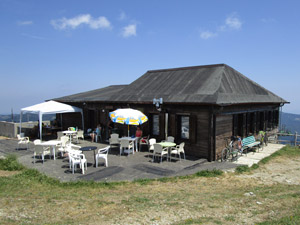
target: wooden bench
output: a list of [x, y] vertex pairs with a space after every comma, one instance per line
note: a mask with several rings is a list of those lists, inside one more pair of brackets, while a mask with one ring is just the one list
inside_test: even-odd
[[247, 155], [248, 148], [249, 149], [256, 147], [259, 149], [261, 143], [260, 141], [256, 141], [254, 136], [248, 136], [250, 137], [243, 138], [242, 141], [242, 154], [245, 150]]

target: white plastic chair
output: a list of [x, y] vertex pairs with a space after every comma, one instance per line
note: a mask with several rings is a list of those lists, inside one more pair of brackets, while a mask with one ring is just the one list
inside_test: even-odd
[[84, 135], [83, 130], [78, 130], [77, 133], [76, 132], [73, 136], [73, 140], [76, 139], [76, 143], [80, 143], [79, 142], [80, 137], [83, 141], [84, 139]]
[[37, 139], [33, 141], [34, 145], [40, 144], [41, 142], [41, 140], [39, 139]]
[[105, 165], [107, 168], [108, 164], [108, 160], [107, 158], [110, 147], [111, 146], [107, 146], [107, 147], [100, 149], [99, 149], [97, 154], [96, 155], [96, 169], [98, 166], [98, 160], [102, 158], [103, 159], [105, 160]]
[[23, 144], [26, 145], [27, 149], [29, 149], [29, 142], [30, 142], [28, 137], [21, 137], [21, 135], [19, 134], [17, 134], [18, 142], [18, 151], [20, 149], [19, 146]]
[[71, 143], [72, 144], [68, 143], [67, 143], [65, 147], [65, 152], [68, 153], [71, 151], [74, 151], [78, 153], [82, 153], [82, 151], [78, 150], [82, 147], [81, 146], [75, 145]]
[[44, 163], [45, 155], [50, 155], [50, 147], [46, 146], [48, 147], [40, 145], [41, 141], [39, 140], [35, 140], [34, 145], [35, 143], [34, 152], [34, 165], [35, 163], [37, 154], [38, 156], [39, 154], [42, 158], [42, 162]]
[[168, 136], [166, 142], [170, 142], [174, 143], [175, 138], [172, 136]]
[[72, 148], [71, 145], [67, 145], [69, 146], [66, 146], [66, 152], [69, 154], [67, 154], [69, 162], [69, 167], [71, 171], [72, 168], [72, 161], [71, 154], [81, 154], [82, 152], [82, 151], [75, 149]]
[[173, 154], [178, 155], [178, 156], [181, 161], [181, 152], [184, 156], [184, 160], [185, 158], [185, 154], [184, 147], [185, 143], [183, 141], [181, 144], [176, 146], [177, 147], [172, 147], [170, 151], [170, 156]]
[[79, 165], [82, 170], [82, 174], [84, 174], [84, 171], [87, 170], [87, 161], [84, 154], [81, 153], [69, 152], [70, 161], [71, 161], [72, 172], [74, 175], [75, 166]]
[[139, 143], [139, 147], [141, 151], [143, 145], [146, 145], [148, 148], [149, 151], [149, 136], [150, 138], [149, 134], [147, 137], [140, 138]]
[[162, 157], [166, 155], [168, 161], [168, 150], [167, 148], [163, 148], [162, 145], [155, 143], [153, 144], [154, 148], [153, 157], [153, 161], [154, 163], [154, 158], [157, 154], [158, 155], [161, 157], [161, 163], [162, 161]]
[[155, 138], [151, 138], [149, 141], [149, 149], [148, 147], [149, 152], [152, 151], [154, 151], [154, 146], [152, 145], [156, 143], [156, 139]]
[[61, 137], [65, 136], [64, 135], [62, 131], [57, 131], [57, 140], [61, 140]]
[[119, 145], [120, 143], [119, 138], [119, 134], [111, 134], [111, 136], [109, 140], [110, 147], [112, 145]]
[[132, 142], [129, 142], [131, 141], [125, 139], [121, 139], [120, 146], [120, 157], [122, 153], [123, 150], [123, 152], [128, 154], [129, 155], [131, 153], [135, 154], [134, 153], [134, 151]]
[[95, 138], [95, 142], [98, 143], [98, 141], [102, 142], [101, 130], [103, 129], [98, 128], [96, 129]]
[[62, 136], [60, 140], [61, 140], [61, 143], [58, 147], [58, 151], [61, 152], [61, 156], [63, 156], [63, 153], [66, 152], [66, 146], [69, 140], [69, 137], [67, 136]]

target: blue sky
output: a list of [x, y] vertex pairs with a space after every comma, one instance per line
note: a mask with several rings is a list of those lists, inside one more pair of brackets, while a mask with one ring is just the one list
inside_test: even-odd
[[0, 113], [10, 113], [12, 108], [15, 113], [19, 113], [21, 108], [42, 102], [45, 100], [95, 89], [115, 84], [128, 84], [144, 74], [147, 70], [224, 63], [234, 68], [254, 81], [283, 98], [292, 103], [283, 107], [283, 111], [300, 114], [300, 12], [300, 1], [253, 0], [249, 1], [217, 0], [204, 1], [198, 0], [180, 1], [176, 0], [128, 1], [82, 1], [70, 0], [60, 1], [0, 0], [0, 64], [1, 86], [0, 92], [1, 106]]

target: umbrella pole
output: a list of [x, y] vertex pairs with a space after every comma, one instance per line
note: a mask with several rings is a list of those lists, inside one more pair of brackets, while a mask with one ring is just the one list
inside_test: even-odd
[[129, 123], [128, 125], [128, 138], [129, 136]]

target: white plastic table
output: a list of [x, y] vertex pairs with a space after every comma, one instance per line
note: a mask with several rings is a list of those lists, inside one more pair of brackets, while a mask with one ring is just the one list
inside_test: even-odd
[[161, 143], [157, 143], [159, 144], [163, 147], [166, 147], [168, 150], [168, 156], [170, 159], [171, 161], [171, 156], [170, 151], [171, 147], [175, 147], [176, 145], [176, 143], [170, 142], [159, 142]]
[[65, 130], [67, 131], [63, 131], [62, 133], [69, 136], [69, 141], [71, 144], [72, 140], [73, 135], [77, 133], [77, 131], [73, 131]]
[[52, 140], [44, 142], [43, 142], [38, 145], [47, 146], [48, 146], [52, 148], [52, 152], [54, 160], [56, 159], [55, 156], [55, 154], [56, 146], [62, 143], [61, 141], [57, 140]]
[[133, 152], [136, 151], [138, 151], [137, 142], [138, 138], [137, 137], [131, 138], [133, 137], [121, 137], [123, 138], [119, 138], [119, 140], [127, 140], [132, 141], [136, 144], [133, 145]]

